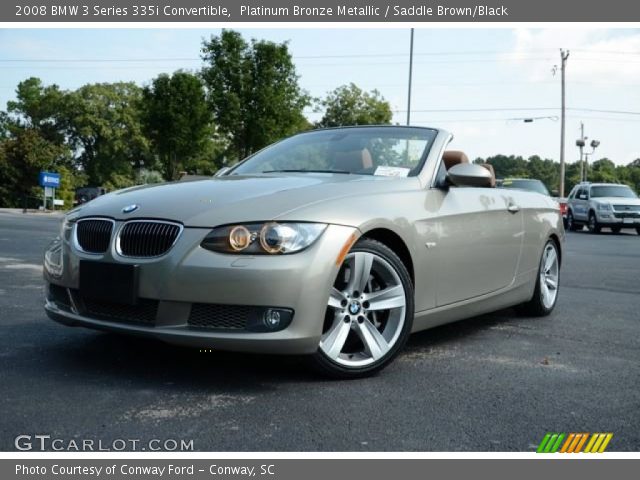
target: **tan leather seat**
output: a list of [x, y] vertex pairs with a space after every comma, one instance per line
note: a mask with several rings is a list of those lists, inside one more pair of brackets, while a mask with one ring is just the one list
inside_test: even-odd
[[339, 170], [354, 172], [373, 167], [372, 157], [367, 147], [360, 150], [354, 150], [339, 152], [336, 153], [334, 157], [334, 167]]
[[463, 163], [469, 163], [469, 160], [467, 156], [464, 152], [454, 150], [444, 151], [443, 160], [446, 170], [448, 170], [455, 165]]
[[481, 166], [488, 170], [491, 174], [491, 187], [496, 187], [496, 180], [495, 171], [492, 165], [487, 163], [482, 163]]

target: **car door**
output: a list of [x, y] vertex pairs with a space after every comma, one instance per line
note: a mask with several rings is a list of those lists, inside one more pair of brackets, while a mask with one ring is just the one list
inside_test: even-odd
[[424, 218], [419, 224], [419, 233], [427, 251], [424, 265], [436, 267], [436, 306], [443, 306], [487, 294], [509, 286], [515, 277], [523, 239], [523, 216], [515, 200], [517, 192], [493, 188], [451, 187], [430, 189], [427, 193]]
[[574, 218], [585, 223], [588, 219], [588, 187], [580, 187], [575, 195], [573, 212]]

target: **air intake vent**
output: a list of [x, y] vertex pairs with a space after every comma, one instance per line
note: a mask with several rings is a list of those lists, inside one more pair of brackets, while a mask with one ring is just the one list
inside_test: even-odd
[[84, 220], [79, 220], [76, 227], [76, 234], [77, 242], [82, 250], [88, 253], [105, 253], [109, 246], [114, 222], [106, 219], [86, 219]]
[[158, 300], [147, 299], [139, 298], [136, 305], [131, 305], [90, 299], [82, 296], [78, 290], [72, 289], [70, 291], [75, 303], [79, 305], [80, 313], [84, 316], [95, 319], [119, 323], [126, 323], [153, 326], [155, 322], [159, 304]]
[[245, 329], [249, 320], [258, 313], [258, 308], [250, 306], [242, 306], [193, 303], [188, 321], [189, 326], [197, 328], [212, 329], [221, 329], [238, 330]]
[[122, 228], [118, 236], [117, 251], [122, 256], [143, 258], [156, 257], [163, 255], [168, 252], [175, 243], [182, 229], [181, 225], [167, 222], [147, 221], [128, 221]]

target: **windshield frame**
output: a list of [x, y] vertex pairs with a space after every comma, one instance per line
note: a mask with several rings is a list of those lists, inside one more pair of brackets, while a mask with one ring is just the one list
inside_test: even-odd
[[[363, 130], [368, 129], [398, 129], [404, 131], [416, 130], [417, 131], [427, 131], [432, 132], [433, 136], [429, 141], [415, 167], [411, 169], [406, 177], [395, 177], [398, 178], [417, 177], [422, 172], [431, 151], [438, 138], [440, 132], [437, 128], [413, 126], [391, 125], [356, 125], [352, 126], [346, 126], [326, 128], [320, 128], [297, 133], [281, 139], [255, 152], [231, 167], [223, 176], [238, 175], [267, 175], [278, 172], [268, 172], [236, 173], [237, 169], [258, 155], [273, 147], [287, 140], [304, 135], [313, 135], [321, 132], [345, 130], [359, 129]], [[377, 175], [363, 173], [349, 172], [350, 175], [358, 175], [368, 177]], [[319, 173], [312, 170], [306, 170], [307, 173]], [[333, 173], [346, 174], [346, 173], [336, 171]], [[305, 173], [303, 170], [295, 173]]]

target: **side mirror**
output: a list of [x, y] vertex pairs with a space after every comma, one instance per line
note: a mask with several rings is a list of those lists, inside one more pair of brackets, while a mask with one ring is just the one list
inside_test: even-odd
[[219, 170], [218, 169], [214, 175], [214, 177], [218, 177], [222, 176], [228, 172], [231, 168], [227, 166], [223, 166], [225, 167], [221, 167]]
[[477, 187], [491, 187], [492, 183], [492, 175], [487, 169], [479, 165], [466, 163], [455, 165], [448, 170], [447, 176], [451, 183], [456, 186]]

